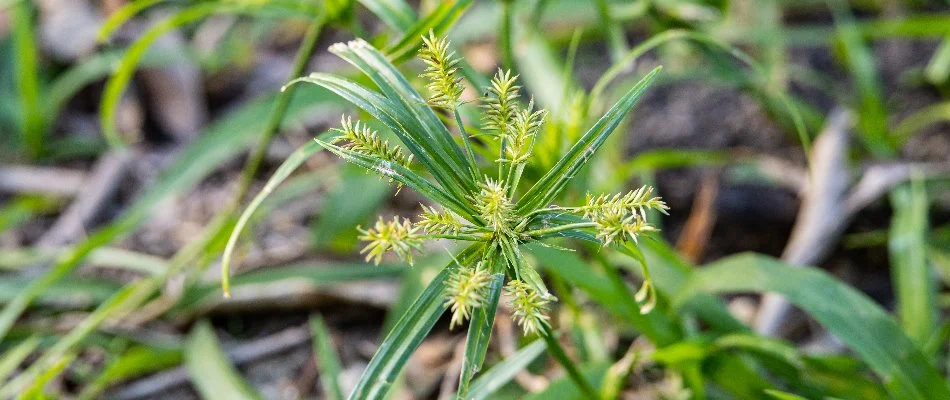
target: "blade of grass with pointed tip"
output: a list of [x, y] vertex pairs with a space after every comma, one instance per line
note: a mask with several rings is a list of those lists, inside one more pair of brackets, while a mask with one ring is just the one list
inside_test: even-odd
[[897, 187], [891, 191], [890, 201], [894, 211], [891, 224], [888, 245], [888, 252], [891, 263], [891, 274], [896, 300], [897, 315], [909, 337], [922, 347], [936, 330], [938, 309], [935, 303], [937, 284], [927, 261], [927, 237], [929, 222], [927, 194], [922, 179], [913, 179], [910, 184]]
[[924, 75], [929, 82], [935, 85], [944, 85], [950, 81], [950, 36], [947, 36], [941, 43], [928, 64], [924, 71]]
[[[603, 101], [604, 93], [610, 83], [632, 65], [636, 60], [647, 52], [664, 44], [679, 40], [689, 40], [707, 46], [711, 49], [729, 56], [751, 68], [755, 75], [759, 77], [761, 82], [768, 82], [769, 73], [747, 54], [740, 49], [723, 42], [707, 34], [701, 32], [676, 29], [670, 29], [651, 37], [633, 48], [619, 61], [605, 71], [592, 88], [589, 96], [591, 107], [597, 106]], [[768, 88], [758, 88], [758, 93], [771, 103], [781, 106], [787, 114], [806, 153], [811, 146], [807, 127], [801, 112], [792, 98], [785, 92], [772, 90]], [[753, 80], [747, 83], [755, 87], [761, 86], [760, 82]]]
[[[238, 240], [245, 226], [266, 198], [304, 162], [311, 156], [322, 149], [318, 142], [311, 141], [295, 151], [281, 164], [258, 194], [254, 197], [239, 217], [236, 224], [229, 237], [222, 257], [222, 286], [225, 294], [229, 294], [229, 281], [232, 256]], [[327, 138], [331, 134], [325, 133], [318, 138]]]
[[381, 93], [398, 106], [394, 110], [410, 136], [416, 136], [417, 141], [431, 140], [435, 151], [431, 154], [439, 161], [438, 167], [447, 169], [457, 180], [450, 185], [457, 185], [464, 189], [463, 193], [475, 192], [476, 183], [468, 179], [475, 166], [470, 164], [459, 145], [454, 140], [452, 135], [424, 99], [409, 82], [382, 53], [363, 40], [358, 39], [345, 44], [337, 44], [331, 47], [330, 51], [356, 67], [373, 81], [379, 88]]
[[422, 37], [428, 34], [431, 30], [438, 37], [444, 36], [445, 32], [458, 20], [468, 7], [472, 4], [472, 0], [448, 0], [442, 2], [424, 18], [415, 23], [412, 28], [408, 30], [400, 40], [385, 50], [386, 55], [395, 63], [400, 63], [413, 57], [422, 44]]
[[484, 400], [489, 398], [498, 390], [508, 383], [520, 372], [527, 368], [531, 362], [532, 362], [545, 351], [546, 347], [543, 339], [537, 339], [503, 360], [486, 371], [480, 376], [472, 382], [466, 400]]
[[629, 111], [634, 107], [653, 81], [662, 67], [657, 67], [643, 78], [632, 88], [599, 120], [584, 134], [550, 171], [545, 174], [537, 183], [528, 190], [518, 202], [517, 209], [519, 213], [526, 213], [546, 206], [565, 188], [567, 184], [580, 170], [626, 116]]
[[225, 400], [259, 400], [263, 398], [248, 382], [244, 380], [234, 368], [227, 356], [221, 348], [211, 327], [207, 321], [201, 321], [193, 328], [186, 342], [185, 355], [185, 365], [197, 390], [203, 399], [212, 400], [218, 399]]
[[[273, 97], [251, 101], [211, 125], [201, 132], [196, 140], [182, 151], [172, 164], [162, 172], [156, 182], [137, 198], [116, 221], [94, 232], [87, 238], [58, 257], [51, 268], [44, 274], [17, 292], [15, 298], [0, 311], [0, 339], [4, 338], [17, 319], [35, 298], [39, 296], [50, 285], [66, 276], [94, 250], [137, 228], [145, 219], [154, 207], [163, 200], [190, 188], [224, 162], [245, 149], [253, 135], [261, 130], [272, 107]], [[286, 120], [292, 121], [306, 111], [333, 103], [335, 98], [325, 91], [299, 91], [288, 111]]]
[[722, 293], [756, 291], [777, 292], [802, 309], [857, 353], [884, 382], [893, 397], [903, 399], [932, 398], [950, 398], [950, 391], [944, 379], [889, 315], [865, 295], [843, 284], [821, 271], [813, 268], [794, 268], [769, 257], [751, 254], [744, 254], [726, 258], [697, 270], [674, 300], [674, 306], [682, 307], [690, 298], [700, 293]]
[[489, 286], [485, 304], [473, 311], [466, 339], [466, 344], [459, 381], [459, 385], [456, 398], [460, 400], [470, 399], [468, 393], [472, 379], [480, 370], [486, 355], [504, 280], [504, 274], [495, 274]]
[[[349, 398], [351, 400], [380, 399], [385, 398], [391, 386], [404, 367], [409, 357], [427, 335], [446, 309], [443, 299], [447, 278], [458, 267], [454, 259], [434, 278], [387, 335], [374, 355]], [[463, 264], [474, 253], [478, 245], [473, 245], [455, 257]]]
[[316, 314], [310, 317], [309, 325], [313, 336], [313, 345], [315, 357], [315, 361], [319, 371], [320, 379], [326, 399], [331, 400], [343, 400], [343, 396], [338, 379], [341, 372], [341, 363], [332, 343], [332, 339], [326, 326], [322, 318]]
[[386, 24], [400, 32], [404, 32], [410, 29], [413, 24], [416, 20], [416, 15], [413, 9], [406, 3], [402, 0], [356, 0], [361, 4], [382, 20]]

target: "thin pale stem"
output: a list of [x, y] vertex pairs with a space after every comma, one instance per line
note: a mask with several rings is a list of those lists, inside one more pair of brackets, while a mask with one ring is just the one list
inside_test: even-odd
[[463, 123], [457, 105], [453, 111], [456, 122], [466, 150], [470, 165], [471, 172], [473, 180], [476, 182], [478, 181], [477, 165], [475, 160], [474, 153], [469, 135], [468, 135]]
[[534, 237], [556, 233], [571, 230], [578, 229], [591, 228], [596, 227], [596, 223], [592, 222], [582, 222], [580, 223], [576, 223], [568, 224], [547, 228], [534, 230], [523, 233], [524, 236]]

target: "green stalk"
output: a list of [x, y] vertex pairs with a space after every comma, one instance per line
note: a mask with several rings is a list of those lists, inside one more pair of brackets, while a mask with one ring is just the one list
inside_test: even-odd
[[578, 387], [586, 398], [592, 400], [600, 400], [599, 395], [592, 385], [580, 372], [572, 360], [567, 355], [565, 351], [556, 338], [548, 325], [544, 325], [542, 333], [540, 335], [545, 342], [551, 355], [564, 367], [567, 372], [569, 377]]
[[500, 43], [502, 50], [502, 63], [505, 69], [514, 70], [514, 59], [512, 45], [512, 5], [513, 1], [509, 0], [502, 0], [502, 23], [500, 37]]
[[43, 152], [43, 139], [45, 127], [44, 115], [40, 100], [40, 91], [37, 73], [38, 69], [37, 50], [32, 21], [31, 2], [24, 2], [15, 6], [12, 13], [13, 25], [14, 51], [16, 55], [15, 72], [22, 122], [21, 126], [24, 143], [30, 158], [35, 159], [41, 156]]
[[567, 231], [567, 230], [580, 229], [596, 227], [596, 223], [592, 222], [582, 222], [576, 223], [562, 225], [553, 227], [534, 230], [525, 232], [523, 235], [532, 237]]
[[465, 128], [458, 110], [457, 105], [453, 111], [456, 122], [465, 147], [471, 168], [472, 178], [476, 183], [478, 180], [477, 165], [475, 160], [474, 153], [469, 136]]
[[[279, 96], [266, 128], [257, 145], [252, 151], [242, 172], [237, 192], [234, 199], [234, 210], [239, 205], [247, 193], [264, 158], [271, 142], [278, 131], [296, 88], [294, 84], [284, 90]], [[294, 79], [301, 76], [309, 60], [315, 52], [316, 44], [323, 27], [327, 22], [325, 17], [322, 13], [315, 20], [308, 30], [295, 57], [295, 61], [290, 79]]]

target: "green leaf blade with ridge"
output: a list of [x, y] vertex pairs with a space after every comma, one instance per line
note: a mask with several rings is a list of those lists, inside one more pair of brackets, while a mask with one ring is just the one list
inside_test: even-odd
[[697, 294], [704, 293], [765, 292], [777, 292], [810, 315], [858, 354], [881, 379], [892, 396], [898, 399], [939, 399], [950, 398], [950, 389], [942, 376], [901, 329], [891, 316], [865, 295], [818, 270], [811, 268], [794, 268], [770, 257], [751, 254], [742, 254], [721, 260], [697, 270], [674, 301], [674, 305], [681, 307]]
[[643, 78], [621, 98], [619, 102], [615, 105], [586, 132], [549, 172], [545, 174], [535, 185], [528, 190], [518, 202], [516, 210], [520, 213], [527, 213], [545, 206], [553, 200], [567, 185], [611, 134], [640, 99], [654, 80], [662, 67], [657, 67]]

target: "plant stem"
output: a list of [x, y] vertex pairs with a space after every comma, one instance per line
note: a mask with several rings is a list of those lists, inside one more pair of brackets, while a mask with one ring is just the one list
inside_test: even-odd
[[591, 228], [596, 226], [596, 223], [592, 222], [582, 222], [576, 223], [562, 225], [553, 227], [534, 230], [523, 233], [523, 235], [532, 237], [544, 235], [561, 232], [569, 230], [576, 229]]
[[600, 400], [598, 393], [577, 368], [575, 364], [567, 355], [565, 351], [556, 338], [548, 325], [543, 325], [542, 331], [540, 335], [545, 342], [550, 353], [567, 372], [569, 377], [578, 387], [586, 398], [593, 400]]
[[458, 110], [457, 105], [453, 111], [456, 122], [459, 129], [460, 136], [461, 136], [468, 155], [472, 177], [476, 183], [478, 180], [477, 165], [474, 156], [474, 154], [470, 139], [465, 128]]
[[[264, 158], [271, 142], [278, 131], [294, 93], [296, 86], [292, 85], [278, 95], [276, 103], [267, 125], [257, 145], [252, 151], [242, 172], [238, 188], [234, 198], [235, 208], [245, 197]], [[309, 60], [315, 52], [317, 40], [326, 22], [325, 18], [321, 13], [314, 21], [309, 28], [297, 53], [290, 79], [295, 79], [302, 74]]]
[[500, 38], [500, 42], [502, 50], [502, 63], [505, 69], [512, 70], [514, 69], [514, 59], [512, 45], [512, 5], [513, 1], [509, 0], [502, 0], [502, 22]]

